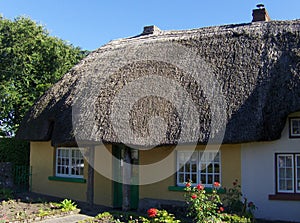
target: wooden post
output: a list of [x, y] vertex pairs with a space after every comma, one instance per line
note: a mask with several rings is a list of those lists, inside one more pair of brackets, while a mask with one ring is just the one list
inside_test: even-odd
[[87, 188], [87, 203], [91, 206], [95, 205], [94, 204], [94, 158], [95, 150], [94, 146], [89, 146], [91, 147], [88, 147], [88, 167], [88, 171]]
[[124, 149], [123, 166], [122, 170], [123, 174], [123, 188], [122, 186], [123, 197], [122, 210], [124, 211], [128, 211], [130, 208], [130, 196], [131, 178], [132, 173], [131, 166], [131, 153], [130, 148], [125, 146]]

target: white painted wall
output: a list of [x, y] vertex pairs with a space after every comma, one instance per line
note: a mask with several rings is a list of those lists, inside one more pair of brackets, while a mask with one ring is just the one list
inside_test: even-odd
[[[275, 176], [275, 153], [292, 153], [296, 152], [300, 153], [300, 139], [289, 139], [288, 119], [287, 121], [280, 140], [269, 142], [252, 143], [242, 144], [241, 148], [242, 178], [241, 183], [243, 195], [248, 198], [248, 201], [253, 201], [258, 208], [255, 213], [255, 217], [273, 220], [296, 221], [300, 222], [300, 201], [276, 201], [268, 199], [268, 195], [275, 194], [276, 187]], [[300, 116], [300, 112], [289, 115], [291, 117]]]

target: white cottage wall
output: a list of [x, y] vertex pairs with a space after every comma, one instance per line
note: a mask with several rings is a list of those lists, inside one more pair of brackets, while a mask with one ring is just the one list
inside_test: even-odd
[[[289, 120], [287, 120], [285, 127], [282, 133], [281, 139], [271, 142], [261, 142], [242, 144], [241, 148], [242, 184], [241, 183], [243, 195], [248, 198], [248, 201], [253, 201], [258, 208], [255, 212], [255, 217], [273, 220], [296, 221], [300, 222], [300, 201], [269, 200], [269, 195], [274, 195], [276, 191], [275, 153], [300, 153], [300, 138], [297, 139], [293, 138], [289, 138]], [[289, 117], [300, 117], [300, 112], [289, 115]]]

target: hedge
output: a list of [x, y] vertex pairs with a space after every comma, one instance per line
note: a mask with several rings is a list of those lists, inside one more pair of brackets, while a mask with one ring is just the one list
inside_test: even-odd
[[29, 142], [25, 141], [17, 140], [14, 138], [0, 138], [0, 162], [11, 162], [15, 164], [16, 165], [29, 165], [30, 151], [30, 146]]

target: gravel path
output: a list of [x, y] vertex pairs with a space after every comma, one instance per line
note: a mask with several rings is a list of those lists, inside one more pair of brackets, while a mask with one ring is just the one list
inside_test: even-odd
[[82, 220], [89, 218], [90, 216], [85, 215], [81, 214], [75, 214], [73, 215], [67, 216], [54, 218], [48, 219], [41, 221], [38, 222], [40, 223], [75, 223]]

